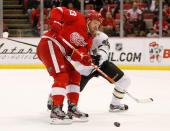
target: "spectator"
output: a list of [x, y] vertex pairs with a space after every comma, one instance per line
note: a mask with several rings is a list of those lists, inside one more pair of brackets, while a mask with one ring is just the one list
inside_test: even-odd
[[104, 19], [105, 17], [106, 19], [106, 14], [109, 10], [111, 12], [109, 7], [108, 4], [104, 4], [103, 6], [104, 7], [100, 9], [100, 13]]
[[[37, 26], [38, 22], [40, 19], [40, 5], [38, 5], [36, 9], [37, 10], [35, 10], [32, 12], [31, 21], [33, 28], [34, 31], [37, 32]], [[46, 9], [44, 8], [43, 10], [45, 15], [46, 14], [48, 17], [48, 13]]]
[[40, 5], [38, 5], [36, 9], [32, 12], [31, 18], [31, 22], [33, 25], [33, 27], [37, 25], [38, 20], [40, 16]]
[[19, 0], [19, 3], [20, 5], [24, 3], [24, 1], [23, 0]]
[[105, 5], [106, 4], [109, 4], [109, 0], [104, 0]]
[[67, 4], [71, 2], [73, 5], [73, 6], [76, 10], [80, 10], [80, 1], [78, 0], [62, 0], [61, 2], [61, 6], [63, 6], [67, 7], [69, 5]]
[[55, 5], [55, 7], [59, 7], [61, 3], [60, 0], [53, 0], [52, 5]]
[[123, 19], [124, 31], [124, 36], [128, 36], [128, 35], [133, 33], [133, 24], [130, 24], [125, 15], [124, 15]]
[[154, 0], [151, 1], [150, 10], [152, 12], [154, 12], [156, 7], [156, 1]]
[[69, 0], [62, 0], [61, 2], [61, 6], [67, 7], [68, 1]]
[[134, 27], [133, 31], [134, 31], [133, 37], [139, 37], [140, 36], [139, 31], [137, 27]]
[[[35, 7], [38, 7], [36, 6], [40, 5], [40, 0], [32, 0]], [[30, 1], [31, 0], [29, 0], [29, 1]]]
[[163, 30], [162, 33], [163, 38], [164, 37], [168, 37], [168, 31]]
[[170, 5], [170, 1], [168, 0], [163, 0], [163, 4], [168, 4], [169, 7]]
[[115, 28], [115, 21], [112, 17], [111, 13], [108, 11], [106, 14], [106, 18], [104, 18], [103, 23], [101, 25], [101, 30], [110, 36], [113, 36], [113, 31]]
[[[166, 20], [166, 16], [164, 14], [162, 24], [162, 30], [166, 32], [168, 32], [168, 22]], [[159, 20], [155, 22], [154, 27], [154, 29], [158, 34], [159, 30]]]
[[114, 0], [114, 4], [116, 4], [120, 5], [120, 0]]
[[150, 28], [149, 31], [149, 33], [145, 36], [150, 37], [158, 37], [158, 35], [154, 29], [152, 28]]
[[100, 9], [101, 9], [103, 4], [102, 0], [89, 0], [88, 3], [86, 1], [86, 5], [87, 4], [93, 4], [93, 6], [95, 10], [100, 11]]
[[125, 0], [124, 3], [125, 4], [131, 4], [133, 2], [130, 0]]
[[[35, 9], [32, 13], [31, 20], [31, 22], [33, 26], [34, 27], [32, 28], [37, 27], [37, 23], [38, 23], [40, 16], [40, 5], [38, 5], [36, 9], [36, 11]], [[43, 13], [48, 15], [48, 13], [46, 9], [44, 7], [43, 11], [45, 12]]]
[[68, 9], [76, 11], [76, 8], [75, 10], [74, 6], [72, 2], [69, 2], [67, 5], [67, 7]]
[[113, 33], [113, 36], [118, 37], [120, 36], [120, 24], [116, 24], [115, 29]]
[[156, 15], [160, 14], [159, 13], [159, 1], [157, 0], [151, 0], [150, 7], [149, 6], [149, 11], [154, 13]]
[[80, 1], [82, 0], [71, 0], [75, 9], [79, 11], [80, 9], [80, 4], [81, 6]]
[[128, 18], [129, 22], [134, 23], [137, 19], [139, 14], [142, 14], [142, 11], [138, 8], [138, 4], [135, 2], [134, 2], [131, 10], [130, 8], [127, 13], [127, 20]]
[[28, 7], [27, 11], [29, 20], [31, 22], [32, 11], [33, 13], [34, 11], [35, 10], [37, 6], [35, 2], [34, 4], [35, 0], [29, 0], [28, 3]]
[[55, 6], [57, 5], [53, 4], [50, 6], [52, 7], [47, 9], [48, 14], [48, 18], [51, 18], [51, 10], [57, 7]]
[[139, 32], [139, 36], [142, 37], [146, 37], [146, 32], [142, 31], [143, 32]]
[[[28, 4], [29, 0], [22, 0], [21, 3], [22, 4], [24, 5], [24, 13], [26, 13], [28, 9]], [[20, 2], [19, 1], [19, 3], [20, 3]]]
[[61, 0], [52, 0], [51, 3], [52, 3], [50, 7], [51, 8], [47, 8], [48, 16], [48, 18], [51, 18], [51, 10], [57, 7], [60, 7], [61, 3]]
[[112, 8], [112, 12], [113, 18], [117, 19], [116, 18], [116, 15], [119, 14], [120, 14], [120, 6], [116, 6], [115, 8]]
[[51, 10], [57, 7], [56, 6], [54, 3], [51, 8]]
[[138, 15], [138, 17], [135, 23], [134, 24], [135, 28], [136, 26], [140, 36], [142, 35], [142, 37], [144, 33], [145, 35], [146, 29], [146, 23], [145, 22], [142, 14]]
[[54, 0], [44, 0], [44, 8], [50, 8], [53, 3]]
[[115, 4], [115, 0], [109, 0], [108, 3], [109, 4]]
[[[43, 19], [44, 17], [44, 26], [43, 24], [44, 33], [48, 31], [50, 27], [49, 26], [48, 22], [48, 18], [47, 14], [44, 14]], [[41, 26], [40, 22], [40, 18], [37, 25], [38, 30], [40, 30]]]
[[132, 0], [133, 4], [134, 2], [138, 3], [141, 3], [141, 0]]
[[168, 4], [165, 4], [163, 7], [163, 15], [167, 18], [165, 19], [169, 22], [167, 23], [170, 23], [170, 7], [168, 7]]

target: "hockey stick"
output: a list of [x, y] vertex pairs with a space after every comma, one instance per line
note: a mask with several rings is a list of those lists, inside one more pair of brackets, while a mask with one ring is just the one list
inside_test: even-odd
[[153, 99], [151, 98], [139, 99], [133, 96], [128, 92], [126, 92], [128, 96], [134, 100], [138, 103], [148, 103], [153, 102]]
[[[139, 103], [146, 103], [154, 101], [153, 100], [152, 98], [140, 99], [137, 98], [133, 96], [128, 92], [126, 92], [128, 96], [134, 100]], [[91, 64], [92, 68], [93, 67], [107, 79], [113, 84], [116, 84], [114, 80], [112, 79], [101, 70], [96, 66], [92, 63]], [[63, 38], [62, 39], [63, 43], [64, 42], [72, 49], [77, 53], [80, 55], [81, 55], [79, 51], [66, 40]]]
[[36, 47], [38, 46], [32, 44], [20, 41], [8, 38], [5, 38], [5, 39], [16, 42], [20, 43], [31, 46]]

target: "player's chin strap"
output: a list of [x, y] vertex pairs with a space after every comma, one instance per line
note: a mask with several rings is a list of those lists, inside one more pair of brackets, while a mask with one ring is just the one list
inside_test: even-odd
[[[128, 92], [126, 92], [128, 96], [134, 100], [139, 103], [146, 103], [154, 101], [153, 100], [152, 98], [140, 99], [137, 98], [133, 96]], [[116, 84], [116, 82], [107, 75], [105, 73], [92, 63], [91, 64], [92, 68], [93, 67], [107, 79], [113, 84]], [[81, 53], [73, 46], [66, 40], [63, 38], [62, 37], [62, 41], [66, 43], [64, 44], [66, 44], [78, 54], [81, 55]]]

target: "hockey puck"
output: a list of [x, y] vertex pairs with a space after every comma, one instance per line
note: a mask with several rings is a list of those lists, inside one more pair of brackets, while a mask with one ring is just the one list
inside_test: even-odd
[[153, 101], [153, 98], [150, 98], [151, 101]]
[[118, 122], [114, 122], [114, 124], [116, 127], [120, 127], [120, 123]]

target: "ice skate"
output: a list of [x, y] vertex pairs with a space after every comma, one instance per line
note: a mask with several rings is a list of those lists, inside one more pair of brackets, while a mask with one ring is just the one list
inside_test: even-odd
[[68, 112], [67, 112], [70, 119], [73, 119], [73, 121], [87, 122], [88, 120], [88, 114], [84, 113], [79, 111], [76, 104], [70, 104], [68, 107]]
[[115, 104], [110, 104], [110, 107], [109, 112], [115, 112], [124, 111], [128, 110], [128, 105], [124, 104], [114, 105]]
[[63, 105], [59, 106], [56, 106], [52, 108], [50, 118], [50, 124], [59, 125], [65, 125], [73, 123], [72, 122], [72, 120], [68, 117], [67, 113], [66, 115], [64, 111], [62, 111], [62, 109]]
[[47, 103], [47, 107], [50, 111], [53, 107], [53, 102], [51, 94], [50, 93]]

